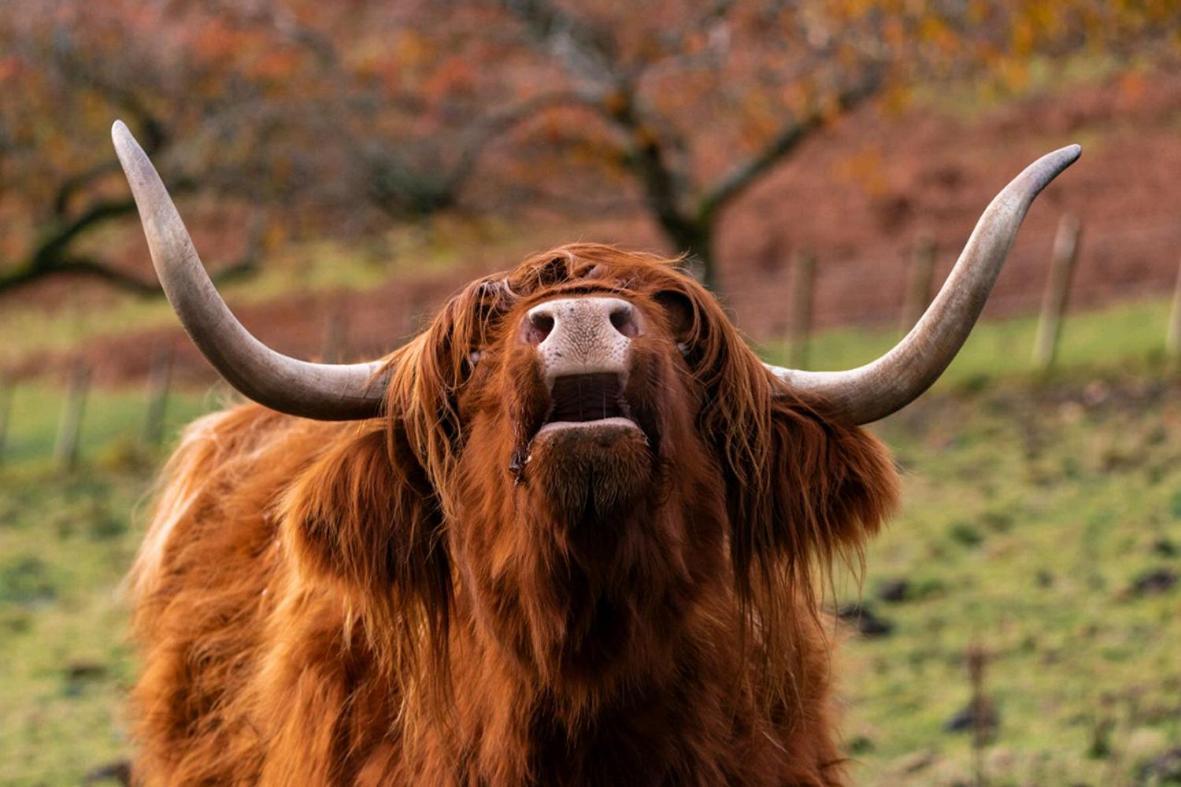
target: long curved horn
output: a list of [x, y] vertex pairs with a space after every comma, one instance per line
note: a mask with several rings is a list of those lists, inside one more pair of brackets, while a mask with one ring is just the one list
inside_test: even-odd
[[832, 404], [841, 416], [856, 424], [871, 423], [903, 408], [931, 386], [953, 360], [981, 312], [1027, 210], [1040, 191], [1081, 156], [1081, 147], [1073, 144], [1041, 157], [1014, 179], [994, 198], [982, 215], [943, 287], [915, 326], [896, 346], [873, 362], [851, 370], [834, 372], [816, 372], [786, 369], [767, 364], [767, 368], [792, 389], [810, 398], [815, 397]]
[[208, 276], [180, 216], [151, 161], [122, 122], [117, 120], [111, 129], [114, 146], [136, 202], [157, 275], [167, 297], [190, 337], [210, 362], [233, 387], [252, 400], [284, 413], [322, 420], [349, 420], [373, 417], [381, 412], [386, 383], [381, 362], [337, 365], [304, 362], [273, 351], [250, 334], [231, 313]]

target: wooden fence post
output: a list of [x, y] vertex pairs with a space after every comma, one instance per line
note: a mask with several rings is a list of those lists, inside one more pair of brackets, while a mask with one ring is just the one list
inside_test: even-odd
[[143, 435], [143, 443], [153, 449], [161, 444], [163, 436], [174, 361], [174, 353], [170, 345], [161, 349], [154, 358], [148, 381], [147, 404]]
[[1175, 284], [1166, 336], [1166, 355], [1170, 364], [1176, 364], [1181, 357], [1181, 266], [1180, 264]]
[[974, 781], [975, 787], [985, 787], [987, 780], [984, 757], [988, 745], [992, 737], [996, 720], [994, 711], [986, 690], [986, 677], [987, 655], [984, 649], [978, 645], [971, 645], [968, 650], [966, 659], [971, 687], [971, 698], [970, 703]]
[[911, 263], [899, 326], [901, 334], [905, 335], [914, 327], [931, 301], [931, 293], [937, 250], [934, 240], [928, 236], [921, 236], [917, 242], [912, 256]]
[[790, 367], [796, 369], [806, 369], [808, 362], [808, 354], [813, 318], [813, 304], [815, 284], [815, 270], [816, 258], [810, 251], [802, 250], [795, 254], [792, 267], [793, 273], [791, 296], [792, 303], [791, 307], [789, 331], [789, 351], [788, 362]]
[[0, 378], [0, 465], [3, 462], [11, 416], [12, 403], [14, 398], [15, 386], [4, 378]]
[[80, 361], [72, 370], [54, 452], [56, 462], [62, 470], [71, 471], [77, 467], [80, 449], [80, 436], [89, 384], [90, 369]]
[[345, 313], [342, 307], [334, 307], [327, 319], [324, 334], [321, 356], [323, 363], [340, 363], [346, 354], [347, 328]]
[[1056, 357], [1065, 312], [1068, 305], [1073, 272], [1079, 251], [1081, 231], [1081, 223], [1074, 215], [1066, 214], [1060, 220], [1054, 242], [1050, 272], [1044, 296], [1034, 345], [1033, 360], [1039, 368], [1046, 369], [1053, 365]]

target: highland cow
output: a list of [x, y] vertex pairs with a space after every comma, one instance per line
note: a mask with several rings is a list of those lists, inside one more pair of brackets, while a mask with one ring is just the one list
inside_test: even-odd
[[255, 402], [208, 416], [189, 426], [163, 477], [152, 522], [134, 570], [135, 631], [142, 648], [142, 671], [134, 691], [138, 779], [146, 784], [829, 785], [845, 781], [830, 699], [830, 635], [817, 588], [834, 558], [856, 556], [896, 503], [898, 483], [888, 452], [862, 425], [904, 407], [935, 380], [967, 337], [1032, 198], [1079, 155], [1076, 146], [1047, 155], [1021, 174], [988, 207], [948, 281], [916, 328], [883, 358], [847, 373], [806, 372], [767, 366], [748, 348], [713, 296], [672, 260], [591, 244], [564, 246], [463, 288], [420, 335], [379, 362], [349, 365], [312, 364], [280, 355], [247, 334], [218, 297], [154, 168], [121, 123], [113, 133], [164, 289], [193, 339], [230, 383]]

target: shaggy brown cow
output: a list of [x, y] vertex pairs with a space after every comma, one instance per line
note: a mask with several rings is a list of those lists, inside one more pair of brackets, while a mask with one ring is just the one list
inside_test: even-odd
[[133, 572], [143, 670], [135, 690], [139, 778], [146, 784], [785, 785], [842, 783], [842, 765], [829, 704], [829, 642], [815, 587], [832, 559], [856, 555], [896, 502], [897, 480], [887, 451], [859, 425], [905, 406], [937, 377], [961, 344], [980, 309], [1021, 219], [1036, 193], [1079, 154], [1068, 147], [1033, 164], [990, 205], [946, 286], [914, 332], [881, 360], [848, 373], [806, 373], [766, 367], [743, 342], [715, 299], [672, 261], [591, 244], [568, 246], [528, 259], [513, 271], [476, 281], [451, 300], [426, 331], [381, 362], [346, 366], [308, 364], [271, 352], [243, 330], [214, 291], [161, 181], [123, 125], [113, 132], [164, 287], [192, 337], [232, 384], [257, 402], [205, 417], [190, 427], [165, 473], [153, 521]]

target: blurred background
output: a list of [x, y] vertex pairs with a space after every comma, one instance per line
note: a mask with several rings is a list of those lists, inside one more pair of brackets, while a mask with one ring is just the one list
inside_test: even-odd
[[227, 300], [251, 330], [274, 347], [302, 357], [347, 360], [384, 354], [412, 335], [458, 285], [558, 243], [589, 239], [671, 254], [683, 253], [767, 360], [815, 369], [848, 367], [876, 357], [915, 322], [993, 194], [1040, 153], [1077, 141], [1085, 155], [1035, 202], [979, 328], [935, 391], [876, 429], [894, 449], [905, 476], [904, 509], [869, 551], [866, 572], [839, 578], [830, 605], [844, 622], [835, 659], [850, 766], [856, 784], [1181, 784], [1181, 385], [1175, 372], [1181, 339], [1181, 5], [1175, 0], [870, 0], [444, 1], [178, 0], [0, 1], [0, 784], [77, 784], [130, 753], [122, 704], [135, 671], [121, 581], [142, 535], [151, 480], [184, 422], [232, 399], [188, 342], [158, 290], [131, 199], [108, 138], [113, 119], [124, 119], [157, 164]]

